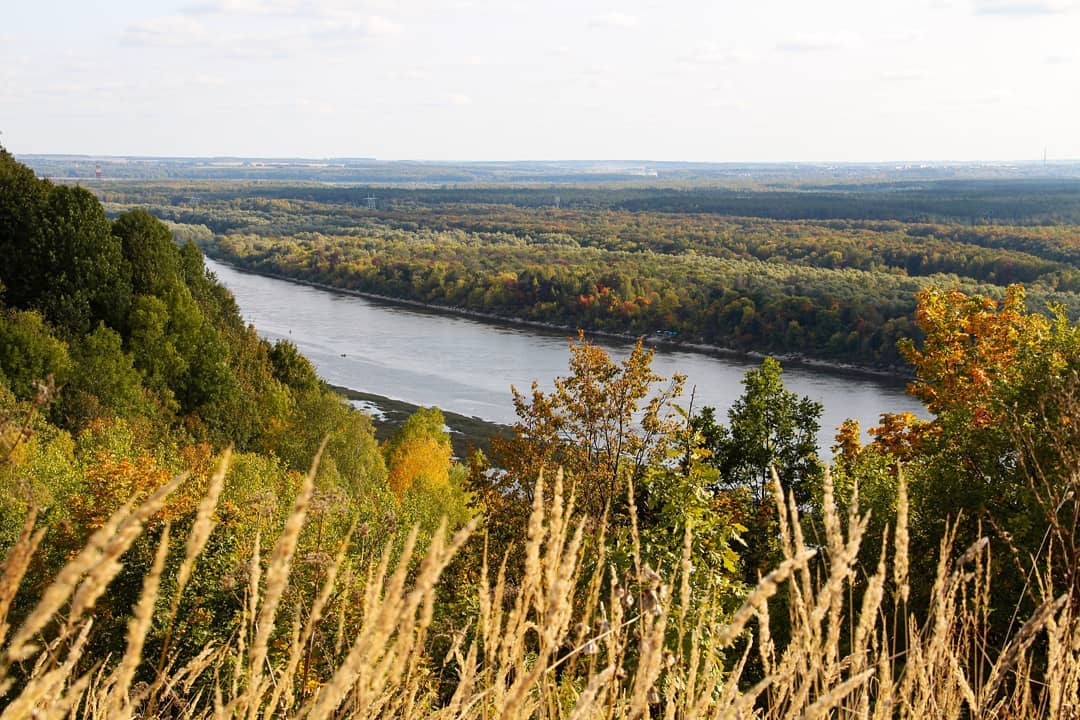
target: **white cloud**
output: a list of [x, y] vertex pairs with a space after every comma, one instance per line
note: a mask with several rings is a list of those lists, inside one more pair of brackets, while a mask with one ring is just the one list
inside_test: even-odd
[[843, 33], [835, 33], [831, 34], [802, 34], [794, 36], [777, 44], [777, 49], [784, 52], [797, 53], [846, 52], [860, 49], [864, 43], [858, 37]]
[[221, 53], [224, 57], [237, 60], [251, 60], [258, 61], [283, 60], [290, 57], [290, 53], [286, 48], [286, 43], [275, 43], [271, 44], [263, 42], [248, 43], [236, 42], [221, 48]]
[[398, 24], [384, 17], [376, 15], [372, 15], [367, 18], [365, 26], [369, 35], [381, 36], [397, 34], [401, 29]]
[[697, 47], [679, 59], [680, 63], [690, 68], [700, 68], [721, 65], [737, 64], [751, 62], [754, 58], [753, 54], [743, 49], [723, 46], [711, 42]]
[[595, 16], [590, 19], [588, 24], [593, 27], [600, 27], [624, 29], [636, 28], [641, 23], [637, 17], [619, 12], [610, 12], [601, 15]]
[[[355, 2], [316, 2], [312, 0], [206, 0], [186, 7], [183, 12], [194, 15], [212, 15], [224, 18], [230, 17], [247, 19], [254, 18], [264, 18], [266, 22], [307, 20], [311, 35], [325, 35], [337, 33], [359, 34], [371, 37], [395, 35], [402, 29], [398, 23], [382, 15], [364, 12]], [[299, 28], [302, 33], [306, 28]]]
[[882, 39], [892, 44], [907, 45], [920, 41], [926, 36], [926, 30], [910, 28], [887, 33], [882, 36]]
[[928, 71], [917, 69], [900, 69], [898, 70], [886, 70], [881, 74], [881, 78], [886, 81], [903, 81], [920, 80], [929, 77]]
[[717, 110], [742, 111], [748, 109], [747, 103], [741, 100], [733, 98], [715, 98], [706, 102], [704, 106], [705, 108]]
[[322, 101], [305, 98], [297, 98], [293, 104], [295, 108], [304, 112], [311, 112], [328, 115], [336, 112], [336, 108], [333, 104]]
[[174, 15], [148, 19], [128, 26], [123, 33], [122, 40], [125, 44], [158, 47], [188, 47], [206, 45], [209, 39], [209, 35], [205, 27], [198, 21], [189, 17]]
[[996, 88], [975, 99], [976, 103], [987, 105], [998, 105], [1007, 103], [1013, 99], [1015, 94], [1011, 89], [1005, 88]]
[[149, 19], [130, 25], [122, 34], [121, 41], [127, 45], [161, 48], [203, 48], [220, 57], [243, 60], [278, 60], [316, 51], [325, 59], [328, 53], [353, 46], [358, 38], [381, 38], [397, 34], [401, 29], [396, 23], [378, 15], [313, 18], [269, 19], [258, 23], [220, 18], [206, 24], [196, 16], [173, 15]]
[[427, 70], [416, 68], [405, 68], [401, 69], [392, 69], [387, 71], [385, 75], [390, 81], [422, 81], [431, 79], [431, 73]]
[[429, 99], [421, 104], [430, 107], [463, 107], [471, 105], [473, 101], [471, 97], [462, 93], [445, 93]]
[[342, 16], [320, 22], [310, 34], [316, 36], [341, 34], [368, 37], [386, 37], [398, 34], [401, 28], [398, 24], [384, 17], [376, 15], [366, 16]]
[[226, 84], [226, 79], [218, 75], [200, 74], [186, 80], [186, 83], [198, 86], [207, 87], [214, 87], [221, 86]]
[[1001, 15], [1024, 16], [1047, 15], [1066, 13], [1077, 9], [1078, 3], [1074, 0], [974, 0], [974, 13], [981, 15]]
[[206, 0], [183, 7], [183, 12], [191, 14], [259, 15], [285, 15], [289, 16], [318, 14], [318, 8], [310, 3], [296, 0]]

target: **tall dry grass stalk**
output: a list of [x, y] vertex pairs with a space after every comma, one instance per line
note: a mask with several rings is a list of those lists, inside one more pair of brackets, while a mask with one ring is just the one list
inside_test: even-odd
[[[538, 479], [523, 549], [523, 573], [511, 578], [508, 558], [484, 557], [475, 588], [453, 588], [458, 597], [473, 592], [478, 610], [468, 631], [457, 635], [447, 656], [457, 680], [439, 694], [429, 635], [438, 609], [437, 588], [448, 564], [476, 527], [475, 520], [450, 537], [444, 526], [417, 558], [415, 530], [396, 557], [389, 544], [376, 565], [355, 571], [348, 567], [348, 540], [339, 547], [308, 598], [289, 591], [314, 482], [314, 465], [267, 560], [256, 539], [238, 633], [219, 647], [208, 647], [182, 664], [177, 657], [146, 658], [142, 655], [155, 607], [166, 604], [170, 632], [186, 585], [214, 527], [214, 510], [226, 472], [223, 461], [190, 528], [172, 597], [160, 598], [171, 532], [165, 528], [129, 624], [126, 650], [121, 657], [92, 660], [83, 656], [93, 625], [93, 608], [138, 532], [181, 480], [175, 480], [138, 507], [122, 507], [63, 568], [3, 647], [0, 669], [6, 682], [3, 717], [361, 718], [526, 718], [587, 720], [621, 718], [925, 718], [1076, 717], [1080, 675], [1080, 632], [1068, 595], [1055, 592], [1043, 571], [1036, 580], [1043, 602], [995, 656], [986, 644], [993, 559], [985, 539], [956, 554], [951, 533], [944, 537], [929, 610], [921, 619], [908, 611], [907, 490], [901, 484], [899, 524], [882, 538], [882, 550], [873, 569], [860, 568], [857, 554], [868, 523], [854, 503], [845, 518], [837, 512], [829, 479], [824, 486], [824, 542], [817, 548], [805, 543], [800, 516], [774, 476], [782, 561], [750, 591], [735, 613], [722, 613], [717, 601], [691, 607], [693, 536], [687, 531], [680, 565], [667, 578], [644, 562], [635, 538], [631, 570], [618, 572], [606, 554], [603, 522], [596, 542], [585, 542], [585, 527], [561, 473]], [[32, 512], [4, 565], [0, 583], [0, 639], [5, 638], [11, 600], [42, 537]], [[361, 591], [350, 598], [340, 591], [349, 577], [365, 579]], [[310, 662], [314, 637], [325, 639], [324, 663]], [[297, 604], [288, 620], [280, 611], [287, 597]], [[782, 620], [788, 637], [780, 644], [772, 632]]]

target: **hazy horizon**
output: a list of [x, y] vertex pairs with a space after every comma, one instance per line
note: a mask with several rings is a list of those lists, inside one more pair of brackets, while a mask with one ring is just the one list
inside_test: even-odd
[[[978, 158], [967, 160], [948, 158], [937, 159], [919, 158], [888, 158], [861, 160], [837, 160], [833, 159], [716, 161], [678, 158], [674, 159], [660, 159], [641, 157], [619, 157], [543, 158], [515, 157], [503, 159], [465, 158], [436, 159], [420, 157], [392, 158], [338, 155], [313, 156], [285, 155], [241, 155], [231, 154], [209, 155], [186, 155], [62, 152], [22, 152], [8, 148], [16, 157], [33, 158], [79, 158], [109, 160], [252, 161], [350, 162], [363, 163], [406, 163], [452, 165], [487, 164], [582, 164], [616, 164], [621, 166], [646, 164], [665, 165], [692, 165], [767, 166], [773, 165], [844, 166], [905, 164], [913, 166], [1044, 165], [1044, 158]], [[1078, 164], [1079, 157], [1046, 158], [1046, 165]], [[4, 139], [0, 134], [0, 146]]]

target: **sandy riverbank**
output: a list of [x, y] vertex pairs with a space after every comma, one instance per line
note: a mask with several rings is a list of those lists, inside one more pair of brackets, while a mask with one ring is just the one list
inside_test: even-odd
[[[388, 439], [420, 406], [384, 396], [332, 384], [330, 388], [353, 402], [354, 406], [368, 413], [372, 418], [376, 432], [376, 438], [381, 441]], [[490, 441], [497, 435], [509, 435], [511, 431], [509, 426], [442, 410], [456, 457], [466, 459], [471, 453], [472, 448], [479, 449], [490, 456]]]

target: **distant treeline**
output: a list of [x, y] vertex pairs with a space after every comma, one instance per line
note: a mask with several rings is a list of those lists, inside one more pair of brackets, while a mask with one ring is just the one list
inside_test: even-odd
[[[622, 210], [634, 212], [688, 213], [779, 219], [806, 219], [889, 220], [913, 223], [945, 223], [965, 225], [1047, 225], [1080, 224], [1080, 180], [1060, 179], [980, 180], [948, 180], [913, 183], [877, 183], [792, 189], [791, 185], [753, 189], [684, 186], [663, 188], [567, 186], [555, 184], [558, 180], [546, 177], [546, 187], [456, 185], [451, 187], [414, 188], [371, 185], [259, 184], [238, 182], [154, 183], [133, 187], [123, 182], [100, 187], [102, 198], [156, 195], [157, 203], [167, 199], [170, 203], [233, 200], [255, 197], [307, 201], [367, 208], [370, 203], [378, 209], [472, 205], [497, 205], [530, 208], [554, 207], [590, 210]], [[426, 178], [439, 183], [466, 182], [466, 177]]]

